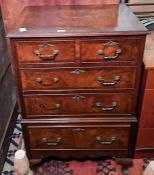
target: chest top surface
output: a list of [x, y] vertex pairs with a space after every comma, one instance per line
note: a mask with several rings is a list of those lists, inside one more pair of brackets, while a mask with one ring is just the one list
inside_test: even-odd
[[10, 37], [40, 37], [75, 36], [88, 36], [111, 35], [140, 34], [145, 34], [146, 30], [142, 24], [138, 20], [135, 16], [126, 6], [121, 4], [122, 5], [72, 5], [50, 6], [26, 6], [22, 11], [15, 22], [12, 28], [8, 31], [7, 36]]

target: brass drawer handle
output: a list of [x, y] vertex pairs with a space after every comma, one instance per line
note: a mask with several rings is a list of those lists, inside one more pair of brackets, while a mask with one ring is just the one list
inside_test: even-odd
[[50, 55], [42, 55], [40, 51], [41, 50], [36, 50], [35, 49], [34, 54], [40, 58], [40, 59], [44, 61], [47, 60], [51, 60], [55, 59], [55, 57], [59, 55], [60, 51], [58, 50], [56, 50], [52, 47], [54, 47], [54, 45], [46, 43], [39, 45], [40, 48], [45, 48], [43, 49], [51, 48], [52, 54]]
[[81, 75], [79, 74], [86, 72], [85, 70], [75, 69], [75, 70], [70, 73], [72, 73], [77, 75]]
[[[122, 54], [122, 50], [120, 49], [116, 49], [115, 54], [114, 56], [106, 56], [103, 49], [99, 49], [101, 50], [98, 50], [98, 55], [102, 56], [104, 60], [113, 60], [117, 58]], [[111, 47], [120, 44], [117, 42], [109, 41], [109, 42], [102, 44], [107, 47]]]
[[55, 57], [59, 55], [59, 50], [53, 50], [53, 53], [50, 55], [42, 55], [39, 50], [35, 50], [34, 53], [34, 54], [40, 58], [42, 60], [51, 60], [55, 59]]
[[117, 103], [116, 102], [112, 102], [112, 105], [110, 106], [103, 106], [100, 102], [96, 102], [95, 106], [98, 108], [99, 108], [103, 111], [110, 111], [114, 110], [117, 106]]
[[60, 109], [61, 108], [61, 104], [57, 103], [55, 103], [55, 107], [53, 108], [47, 106], [49, 105], [44, 104], [40, 104], [39, 107], [45, 110], [54, 110], [56, 107], [56, 109]]
[[37, 77], [36, 80], [36, 82], [41, 84], [43, 82], [43, 78], [39, 77]]
[[116, 141], [116, 137], [114, 136], [113, 135], [110, 141], [105, 141], [100, 137], [102, 136], [97, 136], [96, 139], [97, 142], [103, 145], [110, 145], [114, 143]]
[[60, 109], [61, 108], [61, 104], [57, 103], [55, 105], [56, 109]]
[[42, 138], [42, 143], [47, 145], [50, 146], [55, 146], [59, 144], [61, 140], [60, 136], [59, 138], [58, 136], [55, 141], [48, 140], [47, 138]]
[[105, 86], [112, 86], [116, 84], [120, 79], [120, 76], [115, 76], [112, 82], [106, 82], [103, 78], [99, 76], [99, 77], [96, 78], [97, 81], [101, 84]]
[[103, 57], [104, 60], [114, 60], [120, 56], [122, 52], [122, 50], [121, 49], [117, 49], [114, 56], [106, 56], [103, 50], [99, 49], [101, 50], [98, 50], [98, 54]]
[[60, 81], [58, 77], [55, 77], [52, 79], [54, 83], [58, 83]]
[[86, 97], [78, 95], [75, 96], [71, 98], [78, 101], [80, 101], [81, 99], [85, 99]]
[[86, 130], [83, 128], [73, 128], [72, 130], [75, 132], [82, 132]]
[[[43, 84], [43, 78], [39, 77], [37, 77], [36, 80], [36, 82], [41, 84], [42, 82]], [[53, 83], [58, 83], [60, 81], [58, 77], [55, 77], [52, 79]]]
[[43, 43], [45, 44], [39, 45], [39, 47], [46, 49], [50, 47], [52, 52], [52, 54], [50, 55], [45, 55], [41, 54], [40, 50], [36, 50], [35, 49], [34, 54], [40, 58], [42, 60], [51, 60], [55, 59], [55, 57], [59, 55], [60, 51], [59, 50], [55, 50], [53, 47], [55, 46], [47, 43]]

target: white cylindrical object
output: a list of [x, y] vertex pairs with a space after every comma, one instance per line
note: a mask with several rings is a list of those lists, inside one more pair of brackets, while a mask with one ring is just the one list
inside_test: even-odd
[[16, 151], [14, 159], [14, 167], [16, 174], [17, 175], [33, 175], [33, 173], [30, 169], [29, 166], [29, 162], [27, 158], [26, 153], [24, 150], [20, 150]]
[[125, 0], [121, 0], [121, 3], [125, 3]]
[[151, 161], [148, 165], [147, 167], [143, 173], [143, 175], [154, 175], [154, 161]]

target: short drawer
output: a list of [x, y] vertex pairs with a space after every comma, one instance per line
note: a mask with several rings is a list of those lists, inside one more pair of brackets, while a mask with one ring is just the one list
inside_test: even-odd
[[21, 76], [22, 88], [24, 91], [29, 90], [42, 90], [73, 89], [113, 89], [120, 88], [131, 89], [135, 88], [136, 74], [137, 67], [102, 67], [87, 68], [83, 67], [85, 68], [59, 68], [53, 69], [55, 68], [49, 69], [21, 69], [20, 74], [21, 72]]
[[104, 39], [92, 40], [94, 39], [89, 40], [85, 40], [81, 41], [81, 57], [83, 62], [110, 62], [114, 61], [119, 62], [131, 61], [138, 62], [138, 61], [140, 54], [141, 40], [138, 38], [131, 38], [125, 37], [127, 38], [118, 38]]
[[27, 134], [30, 144], [29, 142], [30, 149], [34, 150], [41, 149], [128, 149], [129, 140], [130, 132], [130, 127], [129, 125], [117, 126], [113, 125], [99, 126], [92, 125], [87, 127], [83, 126], [73, 127], [56, 127], [48, 126], [44, 125], [44, 126], [39, 125], [37, 126], [28, 126], [27, 129]]
[[132, 93], [102, 93], [100, 94], [94, 93], [90, 94], [59, 94], [37, 95], [28, 95], [24, 96], [24, 100], [26, 113], [28, 115], [43, 115], [41, 116], [48, 115], [52, 115], [56, 114], [61, 115], [68, 114], [72, 115], [81, 114], [112, 114], [132, 114], [134, 111], [134, 94]]
[[75, 45], [73, 40], [69, 40], [65, 41], [61, 40], [45, 40], [43, 41], [18, 41], [15, 43], [18, 61], [21, 62], [39, 63], [48, 62], [73, 62], [74, 60], [75, 49]]

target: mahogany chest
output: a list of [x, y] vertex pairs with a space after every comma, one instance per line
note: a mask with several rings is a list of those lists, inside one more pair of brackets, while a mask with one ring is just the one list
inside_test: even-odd
[[138, 118], [137, 117], [137, 109], [142, 59], [146, 34], [146, 30], [138, 20], [125, 5], [69, 5], [53, 6], [32, 4], [34, 5], [25, 6], [7, 34], [10, 50], [13, 70], [22, 117], [22, 125], [27, 153], [30, 159], [41, 159], [49, 156], [66, 157], [74, 157], [81, 158], [87, 156], [94, 158], [104, 156], [132, 157], [133, 155]]

